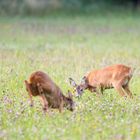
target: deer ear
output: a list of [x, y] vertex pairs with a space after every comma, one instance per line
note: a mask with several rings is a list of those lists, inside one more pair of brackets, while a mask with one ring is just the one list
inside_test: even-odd
[[29, 84], [27, 80], [24, 81], [26, 88], [27, 89], [31, 88], [30, 87], [30, 82]]
[[27, 84], [28, 86], [28, 81], [27, 80], [24, 81], [26, 86]]
[[73, 96], [72, 94], [68, 89], [68, 93], [67, 93], [69, 98], [71, 98], [72, 100]]
[[81, 81], [82, 86], [83, 85], [86, 84], [86, 76], [84, 76]]
[[69, 82], [71, 86], [76, 87], [77, 85], [73, 79], [71, 78], [69, 78]]
[[25, 82], [26, 89], [28, 92], [29, 84], [27, 80], [23, 81]]

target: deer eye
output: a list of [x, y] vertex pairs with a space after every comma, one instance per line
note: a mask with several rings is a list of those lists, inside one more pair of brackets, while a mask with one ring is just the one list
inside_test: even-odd
[[83, 91], [83, 89], [80, 89], [80, 91]]

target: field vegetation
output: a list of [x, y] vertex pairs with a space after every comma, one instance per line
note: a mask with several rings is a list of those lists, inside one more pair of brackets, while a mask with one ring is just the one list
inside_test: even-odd
[[[140, 140], [140, 19], [139, 15], [128, 12], [123, 13], [109, 13], [105, 15], [101, 14], [94, 14], [86, 15], [82, 14], [76, 15], [66, 15], [64, 14], [40, 17], [0, 17], [0, 139], [7, 140], [89, 140]], [[77, 106], [74, 112], [72, 112], [65, 110], [61, 113], [57, 110], [50, 109], [47, 115], [43, 114], [39, 98], [34, 98], [35, 102], [35, 105], [32, 109], [29, 105], [29, 100], [28, 95], [25, 89], [24, 80], [28, 78], [31, 73], [37, 70], [41, 70], [49, 74], [52, 79], [59, 85], [65, 94], [69, 88], [72, 92], [72, 90], [67, 78], [72, 77], [79, 83], [82, 77], [90, 70], [102, 68], [108, 65], [121, 63], [130, 66], [135, 69], [133, 77], [130, 83], [130, 88], [135, 99], [124, 98], [120, 97], [118, 93], [113, 89], [105, 91], [103, 96], [99, 98], [93, 93], [86, 91], [80, 99], [74, 98]]]

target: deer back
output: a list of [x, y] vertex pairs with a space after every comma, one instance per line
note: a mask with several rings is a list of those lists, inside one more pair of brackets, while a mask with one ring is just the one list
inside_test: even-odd
[[126, 78], [128, 78], [128, 79], [132, 77], [132, 72], [131, 68], [123, 65], [115, 65], [111, 66], [104, 68], [100, 70], [94, 70], [90, 72], [87, 76], [87, 80], [89, 85], [97, 87], [95, 86], [98, 86], [100, 84], [106, 86], [110, 85], [115, 82], [118, 82]]

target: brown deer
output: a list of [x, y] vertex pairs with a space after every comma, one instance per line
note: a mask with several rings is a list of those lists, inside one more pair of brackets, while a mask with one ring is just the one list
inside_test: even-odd
[[76, 91], [78, 96], [83, 94], [82, 93], [87, 89], [90, 90], [92, 92], [96, 92], [99, 96], [101, 92], [103, 95], [103, 91], [106, 89], [115, 88], [121, 96], [125, 96], [125, 91], [129, 97], [132, 98], [132, 94], [129, 88], [129, 82], [132, 77], [133, 72], [131, 68], [132, 67], [130, 67], [120, 64], [117, 65], [115, 65], [109, 66], [99, 70], [93, 70], [87, 74], [87, 75], [83, 77], [81, 82], [78, 86], [72, 78], [69, 78], [69, 81], [71, 85], [75, 88], [75, 92]]
[[48, 107], [53, 108], [58, 108], [60, 112], [63, 110], [63, 107], [67, 108], [68, 110], [73, 111], [74, 109], [74, 103], [72, 98], [72, 94], [68, 91], [68, 97], [64, 96], [61, 90], [51, 79], [47, 74], [41, 71], [37, 71], [33, 73], [32, 73], [29, 79], [29, 81], [25, 80], [26, 89], [29, 95], [30, 99], [31, 106], [33, 106], [33, 103], [32, 96], [38, 96], [40, 97], [42, 102], [43, 108], [43, 109], [46, 113], [48, 109]]

